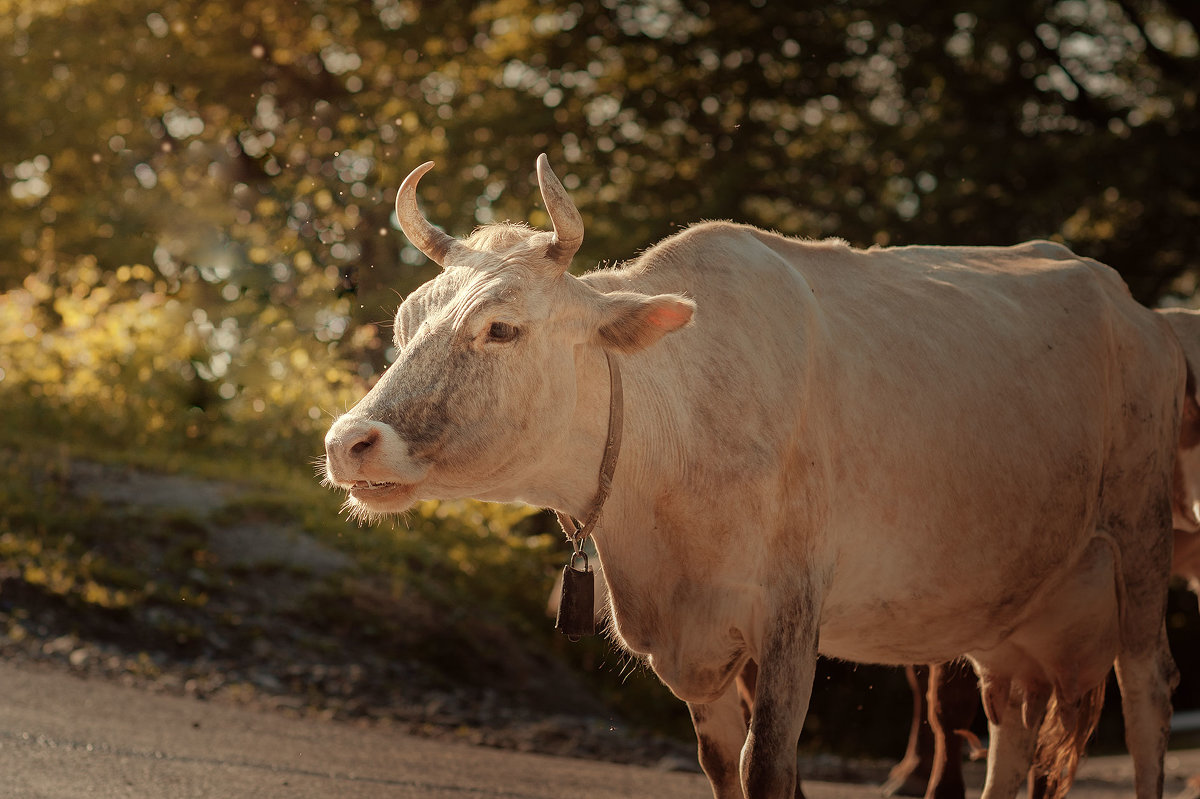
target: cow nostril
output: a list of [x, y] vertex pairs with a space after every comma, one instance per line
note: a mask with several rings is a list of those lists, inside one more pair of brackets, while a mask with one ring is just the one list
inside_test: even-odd
[[360, 457], [376, 443], [380, 437], [380, 433], [376, 430], [370, 430], [364, 434], [363, 438], [358, 441], [349, 448], [352, 455]]

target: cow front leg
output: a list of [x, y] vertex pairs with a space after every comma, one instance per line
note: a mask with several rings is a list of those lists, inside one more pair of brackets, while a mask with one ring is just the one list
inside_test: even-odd
[[757, 799], [792, 799], [797, 793], [796, 753], [810, 698], [817, 660], [817, 621], [811, 603], [798, 602], [791, 608], [791, 615], [776, 617], [766, 630], [758, 671], [753, 713], [741, 763], [741, 775], [745, 796]]
[[743, 795], [739, 770], [740, 756], [747, 737], [746, 709], [739, 691], [731, 686], [719, 699], [710, 703], [687, 703], [697, 738], [698, 756], [700, 765], [711, 784], [715, 799], [743, 799]]

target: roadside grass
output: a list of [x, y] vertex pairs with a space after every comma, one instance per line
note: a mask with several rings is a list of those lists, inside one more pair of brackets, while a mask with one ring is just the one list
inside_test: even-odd
[[[497, 693], [540, 713], [589, 715], [686, 741], [691, 735], [686, 710], [644, 669], [601, 640], [571, 645], [554, 632], [545, 608], [550, 587], [567, 551], [554, 521], [529, 509], [472, 502], [424, 503], [404, 516], [367, 526], [348, 521], [340, 509], [343, 498], [321, 486], [306, 462], [282, 462], [239, 451], [147, 447], [118, 448], [106, 440], [73, 434], [69, 442], [41, 431], [5, 425], [0, 431], [0, 630], [7, 644], [43, 654], [55, 646], [73, 650], [59, 654], [81, 661], [120, 658], [120, 671], [179, 675], [169, 680], [194, 690], [242, 698], [280, 692], [313, 712], [400, 718], [416, 727], [438, 726], [436, 707], [454, 692]], [[211, 508], [169, 503], [115, 503], [80, 490], [83, 463], [98, 464], [119, 478], [127, 470], [236, 487]], [[352, 566], [314, 570], [282, 558], [244, 563], [217, 546], [217, 531], [299, 530]]]
[[[155, 522], [147, 532], [151, 539], [164, 535], [157, 527], [168, 526], [167, 537], [185, 541], [188, 524], [209, 523], [219, 525], [258, 520], [276, 525], [295, 525], [318, 540], [353, 557], [365, 572], [397, 577], [402, 581], [432, 581], [449, 597], [455, 596], [505, 612], [513, 605], [515, 622], [544, 603], [543, 589], [549, 590], [558, 541], [531, 510], [478, 503], [425, 503], [404, 516], [368, 526], [348, 521], [340, 510], [342, 498], [320, 485], [309, 469], [236, 452], [216, 453], [143, 448], [119, 450], [83, 438], [69, 442], [7, 428], [0, 430], [0, 446], [8, 453], [0, 470], [4, 477], [0, 495], [4, 502], [0, 524], [33, 533], [31, 548], [77, 558], [81, 570], [112, 568], [89, 552], [123, 536], [113, 525]], [[117, 513], [97, 497], [73, 494], [69, 489], [74, 465], [78, 460], [236, 485], [236, 493], [207, 514], [191, 512], [185, 506], [149, 509], [132, 504]]]

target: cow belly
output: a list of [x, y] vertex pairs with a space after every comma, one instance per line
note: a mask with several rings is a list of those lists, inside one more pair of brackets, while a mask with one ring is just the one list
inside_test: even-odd
[[1014, 591], [991, 591], [984, 584], [976, 594], [961, 590], [942, 596], [922, 595], [884, 601], [877, 598], [855, 605], [832, 605], [824, 615], [819, 646], [823, 655], [855, 661], [893, 664], [942, 662], [970, 653], [998, 651], [1014, 645], [1019, 651], [1047, 652], [1039, 666], [1049, 673], [1070, 672], [1073, 661], [1080, 668], [1086, 663], [1110, 664], [1115, 650], [1119, 612], [1117, 553], [1113, 540], [1100, 533], [1083, 542], [1059, 568]]
[[1069, 572], [1034, 598], [1024, 619], [998, 647], [969, 653], [981, 668], [992, 674], [1024, 683], [1049, 682], [1068, 701], [1074, 701], [1103, 680], [1115, 658], [1120, 640], [1119, 628], [1121, 609], [1116, 549], [1111, 539], [1098, 535], [1089, 542]]
[[921, 602], [883, 601], [857, 610], [842, 609], [835, 620], [823, 623], [820, 630], [819, 649], [821, 655], [854, 662], [893, 665], [946, 662], [961, 656], [979, 640], [981, 631], [986, 631], [987, 613], [978, 613], [971, 609], [956, 609], [940, 603], [931, 606]]

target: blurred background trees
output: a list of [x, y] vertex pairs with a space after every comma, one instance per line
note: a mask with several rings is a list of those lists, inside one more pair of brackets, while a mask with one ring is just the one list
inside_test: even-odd
[[1120, 270], [1139, 299], [1185, 301], [1195, 293], [1200, 256], [1200, 10], [1189, 0], [959, 0], [955, 2], [691, 2], [687, 0], [496, 0], [459, 3], [363, 0], [0, 0], [0, 416], [8, 426], [136, 447], [232, 451], [294, 462], [318, 454], [329, 417], [357, 399], [389, 358], [391, 316], [401, 297], [432, 274], [433, 267], [396, 230], [391, 209], [395, 189], [410, 169], [429, 159], [438, 163], [420, 190], [427, 216], [456, 235], [505, 217], [545, 225], [533, 173], [535, 155], [545, 151], [585, 217], [587, 237], [575, 267], [624, 259], [682, 226], [706, 218], [729, 218], [808, 237], [840, 236], [855, 244], [1009, 244], [1033, 237], [1055, 238]]
[[[440, 166], [421, 187], [428, 216], [456, 234], [501, 217], [542, 223], [532, 174], [535, 155], [547, 150], [589, 224], [579, 267], [629, 256], [686, 223], [720, 216], [806, 236], [840, 235], [855, 244], [1008, 244], [1036, 236], [1056, 238], [1121, 270], [1140, 299], [1151, 303], [1170, 290], [1192, 294], [1200, 239], [1200, 154], [1196, 98], [1200, 77], [1195, 9], [1181, 0], [1062, 0], [1013, 5], [983, 0], [870, 4], [739, 2], [509, 0], [446, 5], [402, 0], [253, 0], [236, 8], [211, 0], [1, 0], [0, 5], [0, 289], [7, 289], [0, 389], [20, 384], [50, 404], [103, 405], [84, 385], [124, 384], [126, 398], [152, 372], [155, 386], [127, 410], [150, 427], [202, 438], [245, 420], [312, 436], [387, 360], [391, 307], [431, 271], [391, 222], [391, 194], [409, 169], [431, 158]], [[263, 433], [263, 447], [281, 446], [281, 433]], [[38, 356], [19, 348], [38, 339]]]
[[[90, 386], [155, 377], [146, 405], [122, 406], [151, 428], [217, 438], [228, 424], [267, 418], [264, 447], [280, 447], [284, 424], [314, 452], [314, 436], [387, 360], [389, 317], [400, 296], [428, 277], [430, 267], [396, 230], [390, 215], [393, 191], [407, 171], [426, 159], [439, 164], [422, 188], [428, 216], [457, 235], [501, 217], [543, 223], [532, 173], [535, 154], [546, 151], [587, 219], [588, 235], [577, 266], [624, 258], [686, 223], [726, 217], [805, 236], [842, 236], [855, 244], [1010, 243], [1036, 236], [1056, 238], [1121, 270], [1139, 298], [1151, 304], [1170, 291], [1192, 294], [1200, 240], [1200, 157], [1196, 96], [1200, 75], [1195, 8], [1181, 0], [1063, 0], [1013, 4], [982, 0], [941, 3], [689, 3], [682, 0], [446, 3], [253, 0], [235, 8], [213, 0], [0, 0], [0, 286], [6, 293], [0, 388], [31, 387], [45, 402], [87, 404], [90, 389], [64, 385], [43, 357]], [[36, 338], [42, 352], [19, 355]]]

